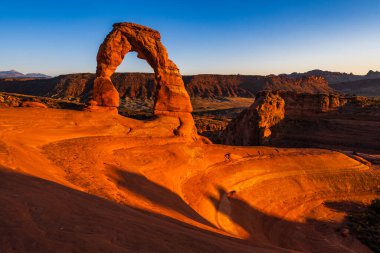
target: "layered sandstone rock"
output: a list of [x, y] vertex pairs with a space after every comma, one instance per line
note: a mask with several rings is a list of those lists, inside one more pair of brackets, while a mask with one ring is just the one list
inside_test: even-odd
[[94, 80], [93, 99], [97, 102], [97, 106], [114, 107], [119, 107], [119, 94], [111, 80], [112, 75], [121, 63], [125, 55], [131, 51], [137, 52], [137, 57], [146, 60], [153, 69], [155, 73], [155, 77], [157, 88], [156, 96], [154, 106], [154, 115], [170, 116], [178, 118], [180, 127], [175, 132], [175, 134], [181, 134], [185, 131], [195, 132], [195, 127], [193, 119], [191, 115], [192, 109], [189, 96], [186, 90], [178, 68], [169, 58], [165, 48], [161, 42], [161, 37], [158, 31], [137, 24], [129, 23], [116, 23], [114, 28], [108, 35], [100, 47], [97, 56], [97, 63], [96, 79]]
[[262, 92], [257, 94], [255, 102], [247, 109], [242, 112], [237, 118], [230, 122], [225, 132], [224, 140], [226, 144], [243, 145], [261, 145], [266, 143], [271, 134], [270, 128], [280, 122], [285, 117], [285, 102], [278, 94], [269, 92]]
[[337, 109], [342, 106], [348, 102], [348, 98], [339, 95], [333, 94], [330, 95], [326, 94], [314, 94], [306, 93], [284, 92], [280, 92], [279, 95], [286, 100], [286, 108], [287, 114], [309, 114], [326, 112]]
[[28, 108], [0, 109], [0, 215], [1, 219], [0, 240], [0, 252], [53, 252], [61, 253], [71, 251], [98, 253], [154, 252], [159, 253], [182, 252], [259, 253], [320, 252], [326, 253], [369, 252], [352, 237], [342, 238], [337, 231], [345, 225], [342, 221], [352, 203], [369, 203], [379, 190], [380, 170], [373, 169], [338, 152], [312, 149], [287, 149], [260, 147], [252, 148], [234, 147], [222, 145], [203, 145], [199, 143], [184, 143], [177, 138], [166, 138], [167, 125], [133, 120], [117, 115], [88, 113], [80, 111], [44, 109], [43, 117], [40, 109]]
[[314, 94], [306, 93], [284, 92], [277, 92], [286, 102], [286, 115], [308, 115], [319, 114], [327, 112], [342, 111], [343, 107], [346, 112], [348, 108], [354, 108], [352, 107], [360, 108], [365, 107], [371, 99], [359, 96], [347, 96], [336, 94]]
[[[320, 94], [309, 94], [290, 92], [262, 92], [257, 94], [258, 98], [250, 108], [244, 111], [234, 120], [230, 123], [224, 133], [223, 142], [227, 144], [242, 145], [268, 145], [286, 147], [309, 147], [332, 148], [347, 150], [352, 150], [370, 152], [378, 152], [380, 149], [380, 103], [375, 100], [363, 97]], [[283, 118], [278, 117], [280, 111], [273, 106], [274, 98], [285, 101], [285, 108]], [[268, 108], [268, 110], [259, 110], [259, 108]], [[264, 120], [268, 118], [273, 117], [274, 120]]]
[[292, 91], [310, 93], [325, 93], [329, 94], [335, 92], [328, 84], [324, 78], [311, 76], [312, 77], [291, 78], [284, 76], [278, 76], [272, 75], [266, 76], [244, 75], [216, 75], [202, 74], [204, 75], [188, 76], [184, 77], [185, 84], [189, 92], [192, 97], [253, 97], [258, 91], [267, 90], [273, 90]]

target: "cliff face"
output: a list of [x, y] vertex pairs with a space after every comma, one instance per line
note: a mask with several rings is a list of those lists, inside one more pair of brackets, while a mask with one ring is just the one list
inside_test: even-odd
[[[256, 92], [263, 90], [276, 90], [291, 91], [313, 93], [333, 93], [334, 91], [323, 78], [313, 77], [293, 78], [274, 76], [256, 76], [234, 75], [197, 75], [193, 76], [183, 76], [185, 87], [191, 97], [215, 98], [216, 97], [253, 97]], [[86, 100], [91, 96], [93, 83], [95, 78], [95, 74], [86, 73], [81, 74], [76, 74], [64, 75], [49, 79], [29, 80], [0, 80], [0, 91], [66, 99]], [[154, 74], [144, 73], [116, 73], [110, 78], [118, 91], [121, 98], [129, 97], [131, 98], [152, 99], [156, 91], [155, 85]]]
[[313, 93], [333, 93], [334, 91], [323, 77], [311, 77], [291, 78], [283, 76], [276, 76], [272, 75], [268, 76], [231, 75], [197, 75], [195, 76], [184, 76], [185, 84], [191, 96], [208, 97], [253, 97], [256, 92], [263, 90], [276, 90], [291, 91]]
[[224, 75], [213, 75], [203, 74], [205, 75], [185, 76], [183, 77], [187, 88], [189, 92], [192, 97], [202, 97], [206, 98], [219, 97], [253, 97], [255, 89], [259, 88], [260, 84], [262, 81], [263, 77], [257, 76]]
[[[380, 102], [363, 97], [351, 96], [326, 95], [316, 94], [303, 94], [292, 92], [265, 92], [256, 94], [259, 98], [264, 96], [264, 99], [259, 99], [248, 109], [244, 111], [234, 120], [229, 124], [224, 133], [223, 141], [225, 144], [244, 145], [268, 145], [288, 147], [310, 147], [333, 148], [351, 150], [376, 151], [380, 151]], [[279, 111], [275, 109], [265, 111], [256, 109], [261, 107], [268, 108], [273, 108], [273, 96], [278, 100], [283, 99], [285, 103], [284, 118], [277, 117], [275, 124], [269, 124], [265, 125], [269, 130], [267, 135], [263, 135], [261, 129], [262, 129], [261, 118], [269, 117], [275, 117]]]
[[313, 94], [305, 93], [283, 92], [278, 93], [286, 102], [286, 115], [299, 115], [314, 114], [332, 111], [336, 110], [343, 106], [347, 103], [356, 103], [354, 102], [361, 99], [355, 96], [351, 97], [338, 95], [334, 94]]

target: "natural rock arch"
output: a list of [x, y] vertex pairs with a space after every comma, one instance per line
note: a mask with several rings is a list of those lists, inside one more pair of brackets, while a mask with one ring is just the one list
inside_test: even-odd
[[110, 78], [122, 61], [127, 53], [131, 51], [137, 52], [137, 57], [146, 60], [153, 69], [155, 73], [156, 85], [157, 85], [154, 106], [154, 115], [172, 116], [178, 118], [179, 127], [174, 130], [175, 134], [186, 135], [196, 135], [196, 128], [191, 114], [192, 108], [189, 95], [186, 90], [178, 68], [168, 57], [166, 49], [160, 41], [161, 37], [159, 32], [147, 27], [132, 23], [117, 23], [113, 25], [113, 29], [107, 36], [101, 45], [98, 51], [96, 77], [93, 88], [93, 99], [96, 103], [92, 102], [92, 105], [108, 107], [114, 108], [119, 106], [119, 95]]
[[97, 65], [96, 78], [94, 82], [93, 98], [99, 106], [115, 107], [119, 107], [119, 95], [110, 78], [122, 61], [124, 57], [128, 52], [133, 51], [137, 52], [137, 57], [146, 60], [153, 69], [155, 73], [155, 77], [157, 84], [157, 92], [154, 105], [154, 112], [156, 115], [165, 114], [168, 112], [181, 112], [192, 113], [192, 108], [189, 95], [186, 90], [178, 68], [168, 57], [166, 49], [162, 44], [160, 40], [161, 37], [158, 31], [137, 24], [129, 23], [115, 23], [113, 29], [104, 40], [99, 49], [97, 57]]

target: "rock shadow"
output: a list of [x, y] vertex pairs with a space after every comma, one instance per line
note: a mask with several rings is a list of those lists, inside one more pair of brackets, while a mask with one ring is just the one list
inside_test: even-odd
[[[364, 245], [359, 242], [355, 236], [347, 228], [346, 218], [343, 222], [330, 222], [307, 218], [304, 223], [285, 220], [281, 218], [263, 213], [245, 201], [239, 198], [239, 193], [234, 191], [228, 192], [221, 187], [217, 186], [218, 196], [207, 196], [210, 201], [214, 206], [216, 210], [228, 218], [232, 222], [249, 234], [248, 240], [254, 241], [263, 242], [285, 249], [306, 252], [320, 253], [321, 252], [331, 252], [335, 253], [340, 252], [371, 252]], [[348, 218], [352, 211], [364, 208], [362, 204], [342, 201], [344, 202], [328, 202], [324, 203], [325, 206], [337, 212], [345, 212]], [[223, 223], [218, 225], [223, 229]], [[353, 205], [357, 209], [352, 209]], [[231, 225], [227, 224], [227, 228]]]
[[369, 205], [365, 205], [361, 203], [355, 202], [325, 202], [325, 206], [326, 206], [339, 212], [346, 212], [347, 214], [343, 222], [344, 227], [340, 232], [346, 233], [350, 232], [351, 233], [364, 244], [368, 246], [372, 251], [376, 253], [380, 253], [380, 213], [375, 210]]
[[[277, 242], [272, 237], [268, 244], [263, 241], [259, 243], [235, 238], [203, 229], [166, 216], [121, 204], [64, 186], [54, 182], [13, 171], [0, 166], [0, 252], [92, 252], [96, 253], [105, 252], [115, 253], [120, 252], [203, 252], [294, 252], [286, 249], [300, 248], [296, 245], [280, 248], [283, 246], [271, 246], [271, 242]], [[254, 221], [269, 232], [276, 232], [269, 237], [287, 234], [282, 241], [288, 241], [293, 236], [298, 236], [294, 231], [295, 226], [303, 226], [310, 230], [310, 225], [286, 221], [264, 214], [238, 198], [239, 193], [228, 193], [220, 187], [220, 194], [228, 195], [233, 207], [233, 213], [226, 213], [237, 223], [248, 230], [253, 225], [249, 222]], [[146, 194], [155, 189], [172, 201], [182, 201], [173, 199], [170, 190], [157, 188], [142, 176], [128, 173], [123, 175], [147, 186], [135, 187]], [[358, 250], [354, 246], [345, 251], [334, 248], [326, 248], [321, 241], [316, 241], [311, 245], [301, 250], [309, 252], [367, 252]], [[270, 227], [275, 222], [283, 223], [283, 230], [277, 231], [271, 231]], [[338, 210], [346, 209], [344, 205], [330, 202], [325, 205]], [[244, 216], [238, 217], [239, 212], [242, 216], [252, 212], [253, 216], [248, 220]], [[259, 217], [265, 218], [265, 224], [255, 219]], [[215, 205], [219, 203], [218, 199], [210, 197]], [[304, 238], [307, 242], [311, 238]], [[295, 243], [291, 240], [288, 244]]]
[[[54, 252], [86, 252], [99, 253], [104, 252], [115, 253], [138, 252], [155, 252], [159, 253], [178, 252], [200, 252], [204, 253], [219, 252], [273, 252], [273, 246], [257, 246], [238, 239], [203, 229], [174, 219], [166, 216], [124, 205], [58, 184], [54, 182], [13, 171], [0, 165], [0, 253], [29, 252], [47, 253]], [[278, 252], [287, 252], [285, 249]]]
[[214, 227], [213, 225], [201, 216], [195, 211], [181, 198], [176, 194], [168, 189], [151, 181], [142, 175], [115, 168], [114, 171], [117, 175], [114, 179], [120, 187], [132, 192], [153, 203], [158, 205], [169, 209], [185, 216], [200, 223], [204, 224], [208, 226]]

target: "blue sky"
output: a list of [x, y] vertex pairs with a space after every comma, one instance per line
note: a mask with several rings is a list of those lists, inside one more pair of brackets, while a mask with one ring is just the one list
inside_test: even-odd
[[[160, 32], [170, 57], [178, 66], [183, 74], [217, 73], [224, 74], [274, 74], [305, 71], [318, 68], [325, 70], [352, 72], [362, 75], [371, 69], [380, 71], [380, 0], [306, 0], [302, 1], [296, 0], [226, 1], [222, 0], [216, 1], [164, 1], [130, 1], [126, 0], [120, 1], [70, 1], [14, 1], [2, 0], [0, 4], [0, 70], [16, 69], [22, 72], [40, 72], [53, 75], [82, 72], [94, 72], [96, 67], [96, 54], [99, 46], [115, 22], [133, 22], [152, 27]], [[151, 72], [150, 67], [144, 61], [137, 59], [135, 53], [129, 53], [118, 69], [119, 72]]]

